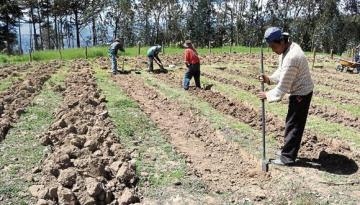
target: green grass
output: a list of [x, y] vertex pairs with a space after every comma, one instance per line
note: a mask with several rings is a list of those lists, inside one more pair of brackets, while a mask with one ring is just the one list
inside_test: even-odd
[[[98, 85], [102, 90], [108, 101], [107, 106], [111, 118], [116, 127], [116, 132], [119, 137], [119, 141], [129, 149], [136, 149], [138, 154], [137, 161], [137, 173], [141, 180], [140, 181], [139, 186], [146, 196], [157, 198], [162, 194], [162, 190], [167, 188], [177, 181], [183, 182], [187, 180], [185, 176], [186, 170], [185, 160], [177, 154], [171, 145], [167, 142], [165, 137], [142, 111], [135, 101], [129, 98], [125, 94], [114, 82], [110, 80], [107, 72], [102, 70], [97, 67], [95, 75]], [[142, 171], [148, 173], [148, 177], [141, 176]], [[145, 183], [149, 183], [150, 187], [146, 187]], [[195, 182], [193, 186], [197, 186]]]
[[9, 88], [12, 84], [17, 78], [12, 76], [7, 78], [6, 78], [0, 81], [0, 92], [1, 92]]
[[[61, 50], [61, 56], [58, 50], [53, 50], [37, 51], [33, 52], [32, 56], [34, 61], [44, 61], [58, 59], [70, 60], [74, 59], [85, 58], [85, 48], [71, 48], [69, 49]], [[28, 62], [30, 59], [29, 54], [19, 55], [4, 55], [0, 54], [0, 63], [5, 63]], [[88, 47], [88, 58], [104, 57], [108, 57], [108, 47]], [[131, 56], [138, 56], [138, 47], [130, 47], [125, 49], [125, 53], [122, 52], [118, 55]], [[173, 47], [165, 47], [165, 54], [183, 54], [183, 48]], [[242, 46], [237, 46], [232, 48], [232, 52], [245, 53], [249, 53], [249, 48]], [[230, 51], [230, 47], [224, 47], [222, 48], [212, 48], [211, 51], [212, 53], [221, 53]], [[210, 50], [206, 48], [199, 48], [198, 51], [201, 55], [208, 54]], [[147, 51], [149, 47], [142, 47], [140, 50], [140, 55], [145, 56]], [[252, 52], [259, 52], [260, 48], [252, 48]]]
[[17, 124], [12, 128], [4, 141], [0, 143], [0, 168], [2, 168], [0, 175], [0, 196], [4, 196], [4, 200], [10, 204], [32, 204], [28, 191], [27, 192], [28, 187], [32, 185], [32, 182], [27, 180], [25, 177], [31, 175], [31, 171], [33, 167], [38, 165], [43, 156], [44, 147], [38, 141], [37, 136], [45, 131], [51, 124], [53, 120], [53, 112], [55, 107], [61, 102], [62, 98], [60, 94], [52, 91], [50, 84], [57, 84], [64, 80], [66, 74], [66, 70], [60, 70], [46, 82], [42, 91], [34, 100], [31, 106], [26, 109], [26, 113], [22, 115]]

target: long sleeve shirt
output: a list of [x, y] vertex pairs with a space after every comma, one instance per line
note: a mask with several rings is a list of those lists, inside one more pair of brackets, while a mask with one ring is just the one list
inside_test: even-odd
[[158, 55], [161, 50], [162, 49], [156, 46], [153, 46], [149, 48], [147, 52], [147, 56], [150, 57], [157, 57]]
[[115, 42], [111, 44], [110, 47], [110, 51], [114, 53], [116, 56], [118, 52], [118, 50], [124, 51], [123, 45], [119, 42]]
[[298, 44], [292, 42], [290, 46], [282, 55], [279, 56], [279, 66], [277, 70], [270, 76], [270, 84], [277, 84], [276, 87], [266, 93], [267, 100], [270, 102], [275, 102], [281, 100], [285, 94], [296, 95], [306, 95], [313, 91], [314, 86], [309, 69], [308, 63], [304, 53]]
[[185, 49], [184, 58], [186, 64], [199, 64], [200, 62], [200, 60], [195, 49], [190, 48], [186, 48], [188, 49]]

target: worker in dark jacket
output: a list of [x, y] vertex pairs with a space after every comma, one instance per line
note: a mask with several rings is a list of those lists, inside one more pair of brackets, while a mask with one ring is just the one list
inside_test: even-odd
[[266, 30], [264, 38], [273, 51], [274, 52], [279, 55], [279, 64], [278, 68], [271, 76], [263, 75], [259, 77], [259, 80], [270, 85], [275, 84], [276, 86], [268, 92], [261, 92], [257, 94], [260, 99], [265, 99], [269, 102], [276, 102], [281, 100], [285, 94], [290, 94], [288, 111], [286, 119], [285, 134], [284, 145], [281, 151], [276, 154], [280, 157], [277, 159], [272, 161], [273, 164], [282, 165], [291, 165], [295, 163], [301, 143], [302, 137], [306, 123], [314, 86], [309, 69], [308, 62], [304, 53], [300, 46], [293, 42], [289, 41], [289, 34], [282, 32], [278, 27], [271, 27]]
[[125, 51], [123, 47], [123, 44], [120, 39], [116, 38], [114, 42], [110, 45], [109, 52], [111, 58], [112, 66], [112, 74], [116, 75], [119, 72], [117, 68], [117, 58], [118, 50], [122, 51], [123, 52]]
[[201, 88], [200, 81], [200, 60], [197, 52], [193, 46], [191, 41], [190, 40], [186, 40], [184, 45], [185, 51], [184, 57], [185, 61], [185, 65], [186, 65], [188, 69], [184, 77], [183, 88], [186, 90], [190, 89], [189, 88], [190, 82], [193, 76], [194, 78], [196, 87]]

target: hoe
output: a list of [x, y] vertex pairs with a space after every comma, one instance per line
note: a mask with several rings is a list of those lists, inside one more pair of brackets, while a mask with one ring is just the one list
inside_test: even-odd
[[[265, 125], [265, 101], [263, 98], [262, 103], [262, 171], [267, 172], [268, 172], [269, 168], [269, 160], [266, 159], [266, 147], [265, 136], [266, 132]], [[263, 54], [263, 44], [261, 47], [261, 61], [260, 74], [263, 75], [264, 75], [264, 71]], [[261, 91], [264, 92], [264, 82], [262, 82], [261, 85]]]

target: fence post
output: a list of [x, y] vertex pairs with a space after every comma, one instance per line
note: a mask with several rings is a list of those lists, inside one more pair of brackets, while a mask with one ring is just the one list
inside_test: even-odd
[[141, 51], [141, 44], [139, 40], [138, 45], [138, 55], [140, 55]]
[[30, 60], [29, 58], [30, 62], [32, 62], [32, 49], [30, 49], [29, 56]]
[[86, 45], [85, 50], [85, 56], [87, 60], [88, 58], [88, 50]]
[[312, 70], [314, 70], [315, 63], [316, 57], [316, 47], [314, 47], [313, 52], [313, 59]]
[[162, 51], [164, 55], [165, 53], [165, 46], [164, 48], [165, 45], [163, 41], [162, 43]]
[[62, 55], [61, 48], [59, 46], [58, 52], [59, 50], [60, 60], [63, 60]]
[[209, 50], [210, 55], [211, 53], [211, 41], [209, 41], [209, 46], [208, 44]]
[[333, 59], [333, 49], [331, 49], [331, 59]]

